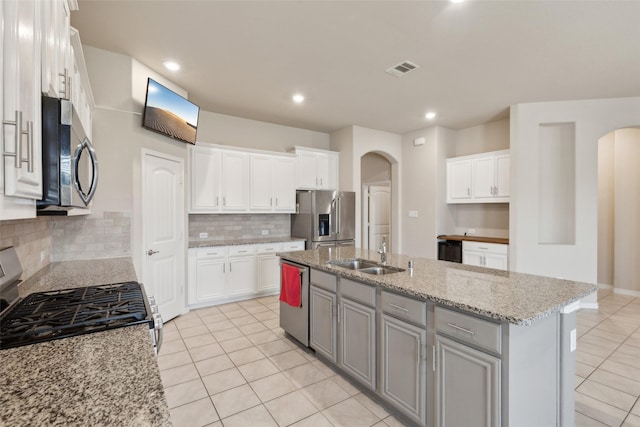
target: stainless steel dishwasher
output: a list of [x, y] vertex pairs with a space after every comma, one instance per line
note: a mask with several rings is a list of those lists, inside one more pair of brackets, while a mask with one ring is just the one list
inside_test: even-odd
[[[309, 343], [309, 267], [288, 261], [281, 261], [281, 264], [287, 264], [298, 269], [300, 274], [301, 288], [301, 307], [294, 307], [280, 300], [280, 327], [293, 337], [303, 344], [308, 347]], [[281, 275], [281, 287], [282, 285], [282, 273]]]

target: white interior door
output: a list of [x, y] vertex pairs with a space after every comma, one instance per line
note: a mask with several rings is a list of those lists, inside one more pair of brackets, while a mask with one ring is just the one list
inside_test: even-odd
[[147, 293], [154, 296], [164, 322], [183, 313], [185, 306], [184, 281], [185, 276], [184, 213], [183, 162], [179, 159], [152, 152], [143, 152], [143, 216], [145, 273], [144, 283]]
[[371, 185], [369, 188], [369, 219], [368, 234], [369, 250], [378, 250], [383, 238], [385, 238], [388, 252], [391, 252], [390, 239], [390, 187], [387, 185]]

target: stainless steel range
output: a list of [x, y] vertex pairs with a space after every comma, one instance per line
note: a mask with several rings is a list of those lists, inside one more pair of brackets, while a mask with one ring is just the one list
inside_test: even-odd
[[[149, 324], [152, 341], [157, 353], [162, 343], [162, 319], [152, 298], [148, 299], [142, 285], [137, 282], [126, 282], [34, 293], [18, 301], [17, 285], [20, 283], [14, 277], [10, 283], [1, 282], [0, 295], [8, 307], [0, 314], [0, 349], [4, 349], [123, 327], [144, 324]], [[17, 271], [22, 272], [21, 267], [16, 268], [15, 263], [17, 259], [14, 248], [8, 248], [0, 251], [0, 280], [7, 279], [3, 271], [11, 271], [13, 277]]]

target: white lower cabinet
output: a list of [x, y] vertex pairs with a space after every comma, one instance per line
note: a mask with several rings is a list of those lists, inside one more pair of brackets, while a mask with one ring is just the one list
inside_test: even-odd
[[276, 253], [282, 251], [304, 250], [304, 241], [291, 241], [266, 244], [221, 246], [189, 249], [188, 261], [189, 265], [188, 289], [187, 302], [189, 306], [199, 307], [238, 300], [258, 295], [278, 293], [280, 288], [280, 275], [279, 258]]
[[236, 246], [229, 248], [229, 266], [227, 294], [230, 297], [236, 297], [252, 295], [256, 293], [256, 245], [249, 246]]
[[263, 244], [258, 246], [257, 265], [257, 292], [275, 291], [279, 289], [280, 285], [280, 269], [279, 258], [275, 253], [282, 251], [283, 246], [280, 242], [276, 244]]
[[226, 249], [205, 248], [200, 250], [195, 251], [194, 265], [195, 271], [195, 282], [194, 292], [189, 292], [189, 302], [192, 303], [212, 301], [226, 297], [226, 291], [227, 253]]
[[464, 264], [503, 270], [508, 270], [508, 245], [504, 244], [476, 242], [464, 241], [462, 243], [462, 263]]

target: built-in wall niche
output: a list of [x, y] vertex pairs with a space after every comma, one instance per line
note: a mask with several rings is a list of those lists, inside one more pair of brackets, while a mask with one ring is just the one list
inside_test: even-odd
[[575, 144], [575, 123], [539, 123], [538, 142], [538, 161], [541, 166], [539, 170], [538, 239], [539, 244], [568, 245], [575, 244], [576, 217]]

